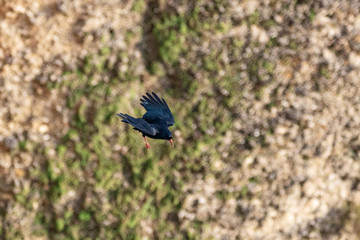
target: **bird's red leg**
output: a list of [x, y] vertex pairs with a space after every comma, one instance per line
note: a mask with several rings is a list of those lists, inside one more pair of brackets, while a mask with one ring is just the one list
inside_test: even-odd
[[150, 146], [147, 141], [145, 136], [144, 135], [145, 145], [148, 150], [150, 147]]

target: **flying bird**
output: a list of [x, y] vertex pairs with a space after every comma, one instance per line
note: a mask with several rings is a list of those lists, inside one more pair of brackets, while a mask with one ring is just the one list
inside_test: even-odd
[[153, 91], [151, 96], [148, 92], [141, 100], [140, 98], [141, 104], [147, 111], [142, 118], [135, 118], [129, 115], [121, 113], [117, 114], [118, 116], [122, 118], [122, 122], [129, 124], [136, 130], [142, 133], [145, 143], [146, 148], [149, 150], [150, 146], [145, 138], [147, 137], [155, 139], [164, 139], [169, 141], [174, 148], [174, 144], [172, 139], [172, 135], [168, 128], [174, 124], [174, 119], [169, 107], [166, 102], [163, 98], [160, 99]]

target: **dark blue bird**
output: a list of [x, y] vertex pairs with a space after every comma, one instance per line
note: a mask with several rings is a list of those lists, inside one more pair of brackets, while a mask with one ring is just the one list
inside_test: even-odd
[[143, 99], [140, 99], [141, 103], [140, 103], [147, 111], [142, 118], [135, 118], [126, 114], [119, 113], [118, 116], [122, 118], [122, 122], [127, 123], [134, 127], [134, 129], [142, 133], [145, 141], [145, 145], [148, 150], [150, 146], [147, 142], [146, 137], [157, 139], [163, 139], [167, 140], [174, 146], [172, 139], [172, 135], [168, 128], [170, 126], [174, 125], [174, 119], [172, 114], [166, 102], [163, 98], [160, 99], [153, 91], [152, 94], [146, 93], [147, 96], [143, 96]]

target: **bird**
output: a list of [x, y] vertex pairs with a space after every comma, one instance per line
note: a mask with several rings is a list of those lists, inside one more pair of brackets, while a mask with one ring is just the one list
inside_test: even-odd
[[173, 138], [172, 134], [168, 128], [169, 127], [174, 125], [175, 121], [172, 113], [169, 107], [166, 102], [163, 98], [160, 99], [153, 91], [151, 96], [150, 92], [145, 94], [140, 101], [140, 105], [144, 107], [147, 112], [140, 118], [136, 118], [131, 116], [127, 114], [120, 113], [116, 114], [122, 119], [122, 122], [129, 124], [136, 130], [142, 133], [142, 135], [145, 141], [145, 145], [146, 149], [151, 148], [147, 141], [146, 137], [154, 139], [161, 139], [168, 140], [174, 148]]

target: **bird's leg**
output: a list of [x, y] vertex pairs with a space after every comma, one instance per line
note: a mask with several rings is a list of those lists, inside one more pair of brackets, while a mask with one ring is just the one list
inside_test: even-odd
[[144, 135], [145, 145], [148, 150], [150, 147], [150, 146], [147, 141], [145, 136]]

